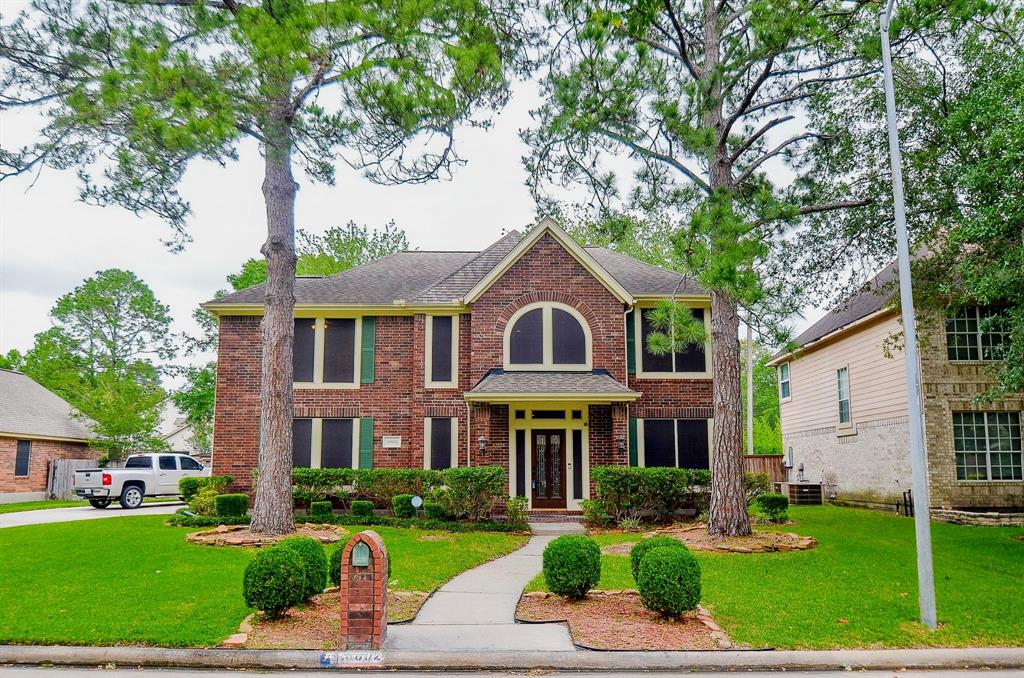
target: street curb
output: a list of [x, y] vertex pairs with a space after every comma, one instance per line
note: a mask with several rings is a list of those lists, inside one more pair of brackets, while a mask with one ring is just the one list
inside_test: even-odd
[[343, 653], [302, 650], [189, 649], [131, 647], [24, 646], [1, 645], [0, 664], [47, 664], [67, 666], [93, 666], [102, 665], [238, 669], [334, 669], [338, 668], [448, 670], [498, 670], [539, 668], [602, 671], [698, 671], [768, 670], [935, 669], [1007, 669], [1024, 668], [1024, 648], [967, 648], [814, 651], [773, 651], [605, 652], [577, 651], [553, 652], [442, 652], [396, 651]]

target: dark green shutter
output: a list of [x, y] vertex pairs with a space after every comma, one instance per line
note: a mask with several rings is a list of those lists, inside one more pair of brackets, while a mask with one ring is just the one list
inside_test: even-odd
[[368, 469], [373, 467], [373, 449], [374, 433], [373, 429], [374, 421], [372, 417], [360, 417], [359, 442], [359, 469]]
[[375, 374], [374, 369], [375, 347], [375, 316], [364, 316], [362, 319], [360, 383], [365, 384], [373, 383]]
[[628, 444], [629, 466], [638, 466], [638, 446], [637, 419], [630, 417], [628, 424]]
[[636, 358], [635, 335], [635, 314], [633, 310], [626, 313], [626, 340], [627, 362], [627, 370], [629, 374], [636, 374]]

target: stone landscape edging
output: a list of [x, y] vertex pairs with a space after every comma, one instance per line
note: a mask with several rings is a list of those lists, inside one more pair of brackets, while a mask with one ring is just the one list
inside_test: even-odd
[[[731, 671], [749, 669], [777, 670], [936, 669], [1024, 668], [1024, 648], [926, 648], [912, 649], [816, 651], [798, 650], [776, 651], [725, 650], [681, 652], [632, 651], [622, 652], [449, 652], [382, 651], [380, 662], [366, 664], [365, 668], [388, 669], [435, 669], [496, 670], [542, 668], [619, 672], [632, 670], [671, 671]], [[109, 665], [196, 668], [311, 669], [337, 670], [338, 665], [330, 660], [339, 653], [304, 650], [250, 650], [131, 647], [30, 646], [0, 645], [0, 664], [83, 666]]]

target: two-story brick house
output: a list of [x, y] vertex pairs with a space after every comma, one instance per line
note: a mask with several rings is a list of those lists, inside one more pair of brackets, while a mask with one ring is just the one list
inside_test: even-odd
[[[818, 321], [795, 339], [796, 349], [777, 356], [769, 364], [777, 367], [783, 448], [793, 466], [793, 479], [802, 466], [805, 481], [822, 484], [840, 498], [891, 504], [911, 487], [908, 417], [904, 353], [891, 338], [902, 336], [899, 312], [891, 305], [897, 273], [895, 262], [878, 274], [867, 287]], [[976, 306], [937, 322], [919, 323], [920, 355], [925, 432], [931, 505], [942, 508], [984, 508], [1024, 506], [1024, 474], [1022, 470], [1021, 421], [1024, 416], [1024, 394], [1013, 394], [988, 403], [975, 400], [996, 383], [988, 369], [997, 359], [1005, 337], [999, 332], [987, 331], [982, 319], [995, 310]]]
[[[296, 279], [294, 465], [318, 467], [407, 467], [444, 468], [455, 465], [501, 465], [508, 470], [509, 496], [527, 496], [533, 509], [574, 510], [591, 494], [590, 469], [596, 465], [621, 464], [709, 467], [711, 432], [711, 346], [700, 346], [669, 355], [650, 355], [643, 340], [652, 329], [644, 311], [669, 297], [691, 306], [695, 315], [710, 323], [710, 297], [690, 280], [604, 248], [583, 248], [547, 218], [525, 235], [512, 231], [481, 252], [405, 251], [327, 278]], [[213, 454], [213, 472], [231, 474], [240, 488], [249, 489], [258, 454], [261, 332], [264, 287], [256, 286], [205, 304], [221, 321]]]

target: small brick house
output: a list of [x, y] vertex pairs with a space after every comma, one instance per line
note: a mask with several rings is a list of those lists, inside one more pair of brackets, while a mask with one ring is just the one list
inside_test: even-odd
[[[710, 346], [696, 346], [670, 355], [650, 355], [643, 339], [652, 331], [647, 311], [669, 297], [691, 306], [694, 315], [710, 323], [710, 296], [688, 279], [604, 248], [582, 248], [549, 218], [524, 235], [514, 230], [481, 252], [405, 251], [327, 278], [297, 278], [294, 360], [294, 465], [314, 467], [410, 467], [439, 469], [459, 465], [499, 465], [507, 469], [509, 496], [527, 496], [531, 509], [574, 510], [592, 493], [591, 467], [611, 464], [708, 468], [710, 455], [712, 382]], [[260, 407], [261, 321], [264, 291], [262, 284], [204, 304], [219, 318], [220, 334], [212, 464], [214, 473], [232, 475], [239, 489], [250, 490], [258, 453]]]
[[[824, 484], [826, 492], [843, 499], [892, 505], [911, 485], [908, 409], [904, 352], [887, 340], [902, 333], [899, 313], [891, 304], [898, 272], [894, 261], [873, 279], [868, 287], [815, 323], [795, 340], [796, 349], [775, 357], [769, 364], [777, 368], [783, 448], [792, 466], [793, 481], [802, 468], [805, 481]], [[1011, 394], [987, 404], [974, 399], [994, 385], [995, 377], [988, 372], [1006, 338], [1002, 333], [985, 331], [982, 320], [995, 310], [974, 306], [934, 323], [919, 323], [919, 337], [925, 436], [931, 504], [935, 508], [1007, 508], [1024, 506], [1021, 421], [1024, 416], [1024, 394]]]
[[12, 370], [0, 369], [0, 503], [45, 499], [51, 461], [58, 459], [96, 459], [100, 453], [90, 448], [87, 442], [91, 435], [85, 423], [74, 417], [72, 407], [65, 401], [24, 374]]

